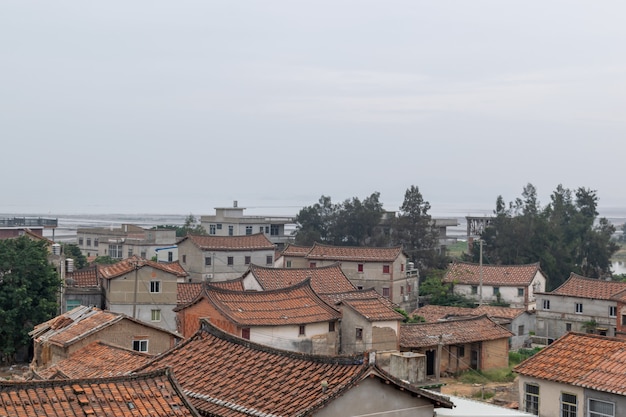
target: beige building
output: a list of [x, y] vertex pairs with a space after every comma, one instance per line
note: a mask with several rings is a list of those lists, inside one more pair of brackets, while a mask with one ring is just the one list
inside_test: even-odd
[[236, 236], [205, 236], [189, 235], [177, 242], [181, 266], [189, 273], [191, 280], [195, 282], [208, 281], [223, 281], [239, 277], [246, 272], [251, 264], [270, 266], [274, 265], [275, 247], [265, 234], [257, 233], [252, 235]]
[[128, 316], [170, 331], [177, 331], [175, 308], [177, 304], [177, 286], [179, 282], [185, 282], [187, 274], [178, 262], [168, 263], [159, 263], [136, 257], [132, 257], [112, 265], [103, 266], [99, 267], [99, 275], [104, 295], [106, 308], [113, 312], [122, 313]]

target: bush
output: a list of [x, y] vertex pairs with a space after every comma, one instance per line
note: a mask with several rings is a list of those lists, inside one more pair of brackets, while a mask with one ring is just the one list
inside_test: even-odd
[[516, 378], [510, 368], [501, 368], [499, 369], [487, 370], [483, 371], [469, 370], [462, 373], [459, 377], [460, 382], [468, 384], [483, 384], [491, 382], [511, 382]]
[[526, 349], [522, 348], [517, 351], [513, 351], [509, 352], [509, 362], [510, 366], [514, 366], [520, 363], [529, 358], [541, 350], [541, 348], [537, 347], [532, 349]]

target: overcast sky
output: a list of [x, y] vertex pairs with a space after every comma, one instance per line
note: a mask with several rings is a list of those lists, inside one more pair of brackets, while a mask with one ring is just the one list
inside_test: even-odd
[[433, 214], [458, 212], [460, 216], [494, 207], [498, 194], [508, 202], [518, 197], [527, 182], [536, 185], [542, 205], [557, 186], [597, 189], [601, 208], [626, 207], [625, 179], [626, 135], [626, 2], [620, 1], [275, 1], [63, 1], [33, 2], [21, 0], [0, 3], [0, 156], [0, 213], [177, 213], [212, 214], [214, 207], [238, 203], [266, 213], [292, 213], [328, 194], [336, 203], [355, 196], [363, 199], [378, 190], [386, 209], [397, 210], [409, 186], [418, 185]]

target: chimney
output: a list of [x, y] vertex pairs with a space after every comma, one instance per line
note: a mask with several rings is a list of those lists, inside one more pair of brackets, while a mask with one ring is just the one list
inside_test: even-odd
[[239, 201], [235, 200], [233, 202], [233, 207], [236, 208], [238, 207], [238, 202]]

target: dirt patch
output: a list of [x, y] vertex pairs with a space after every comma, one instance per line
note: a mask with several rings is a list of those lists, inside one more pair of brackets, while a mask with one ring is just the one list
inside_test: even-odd
[[15, 364], [11, 366], [0, 367], [0, 379], [8, 380], [17, 379], [21, 379], [25, 373], [29, 372], [29, 364]]
[[480, 400], [499, 405], [505, 405], [510, 404], [519, 400], [518, 393], [518, 387], [517, 378], [514, 382], [508, 383], [496, 383], [474, 384], [468, 384], [462, 383], [452, 378], [447, 378], [442, 380], [446, 385], [441, 387], [441, 393], [445, 395], [450, 395]]

